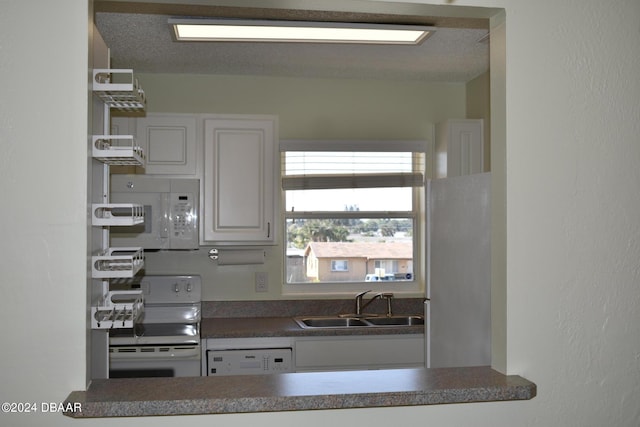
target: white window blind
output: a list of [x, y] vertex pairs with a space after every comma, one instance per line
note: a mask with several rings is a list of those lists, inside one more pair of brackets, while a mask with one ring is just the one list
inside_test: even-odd
[[426, 143], [422, 141], [324, 141], [290, 140], [281, 142], [279, 151], [284, 152], [282, 186], [284, 190], [298, 190], [399, 187], [416, 187], [424, 185]]

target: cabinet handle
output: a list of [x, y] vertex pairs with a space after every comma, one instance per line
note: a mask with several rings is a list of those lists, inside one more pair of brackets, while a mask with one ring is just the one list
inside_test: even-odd
[[270, 238], [270, 222], [268, 222], [267, 225], [267, 238]]

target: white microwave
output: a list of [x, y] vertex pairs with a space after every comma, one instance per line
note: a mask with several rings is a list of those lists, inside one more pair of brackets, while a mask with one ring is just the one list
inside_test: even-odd
[[199, 179], [180, 179], [138, 175], [123, 175], [113, 174], [111, 180], [110, 199], [112, 203], [134, 203], [143, 205], [145, 218], [144, 223], [134, 226], [110, 226], [111, 245], [115, 247], [141, 247], [145, 249], [199, 249], [198, 218], [199, 190]]

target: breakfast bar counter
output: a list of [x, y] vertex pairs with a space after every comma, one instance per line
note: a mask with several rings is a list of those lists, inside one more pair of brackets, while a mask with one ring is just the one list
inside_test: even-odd
[[76, 418], [117, 417], [263, 412], [422, 405], [519, 400], [532, 399], [536, 394], [536, 385], [520, 376], [502, 374], [488, 367], [467, 367], [461, 368], [368, 370], [364, 371], [310, 372], [247, 376], [162, 378], [112, 379], [94, 379], [86, 391], [73, 391], [64, 402], [66, 408], [74, 408], [63, 414]]

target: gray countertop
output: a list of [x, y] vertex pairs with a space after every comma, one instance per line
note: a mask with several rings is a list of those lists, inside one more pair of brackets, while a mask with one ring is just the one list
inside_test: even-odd
[[154, 378], [93, 380], [87, 391], [73, 391], [65, 401], [65, 408], [76, 408], [63, 414], [78, 418], [233, 413], [353, 408], [518, 400], [532, 399], [536, 394], [536, 384], [518, 376], [506, 376], [488, 367], [467, 367], [469, 368], [411, 369], [294, 373], [252, 376]]

